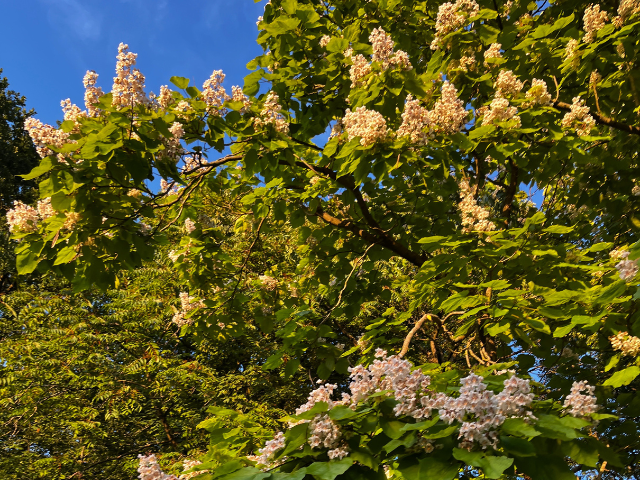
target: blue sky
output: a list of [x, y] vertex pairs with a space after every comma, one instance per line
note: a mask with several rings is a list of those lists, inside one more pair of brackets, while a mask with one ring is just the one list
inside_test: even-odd
[[98, 85], [110, 92], [115, 69], [117, 47], [120, 42], [128, 43], [131, 51], [138, 54], [137, 66], [146, 77], [146, 91], [159, 92], [160, 85], [167, 84], [172, 75], [187, 77], [200, 88], [213, 70], [222, 69], [227, 76], [225, 82], [228, 92], [234, 84], [242, 85], [247, 63], [262, 52], [255, 40], [257, 35], [256, 19], [264, 11], [264, 2], [256, 3], [251, 0], [94, 0], [7, 0], [2, 3], [0, 65], [12, 88], [27, 97], [27, 106], [36, 110], [38, 119], [50, 124], [62, 119], [60, 101], [67, 98], [82, 107], [84, 91], [82, 80], [86, 70], [94, 70], [99, 74]]

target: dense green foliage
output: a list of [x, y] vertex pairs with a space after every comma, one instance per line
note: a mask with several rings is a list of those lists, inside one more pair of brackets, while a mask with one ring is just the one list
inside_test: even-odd
[[[210, 451], [205, 457], [206, 479], [302, 480], [306, 475], [321, 480], [391, 477], [413, 479], [494, 478], [571, 479], [578, 474], [612, 478], [637, 476], [640, 447], [638, 436], [640, 362], [637, 349], [612, 343], [614, 335], [640, 336], [637, 278], [638, 149], [639, 7], [632, 1], [597, 5], [571, 0], [537, 4], [460, 1], [449, 4], [402, 0], [348, 1], [272, 0], [265, 8], [258, 38], [266, 53], [250, 63], [243, 96], [228, 98], [210, 85], [200, 90], [181, 77], [171, 79], [180, 90], [153, 102], [119, 90], [102, 96], [93, 106], [97, 114], [66, 119], [58, 133], [65, 137], [27, 178], [44, 176], [39, 192], [58, 212], [16, 233], [19, 271], [54, 271], [68, 278], [76, 292], [93, 287], [112, 289], [123, 271], [138, 268], [166, 247], [168, 229], [185, 225], [173, 266], [194, 304], [183, 311], [183, 333], [204, 341], [224, 338], [226, 348], [260, 330], [272, 342], [254, 362], [268, 372], [278, 367], [293, 390], [307, 388], [315, 379], [335, 381], [338, 391], [348, 392], [347, 367], [372, 363], [377, 347], [421, 363], [432, 384], [421, 396], [456, 395], [469, 370], [483, 376], [488, 390], [497, 394], [511, 375], [530, 380], [536, 398], [528, 404], [533, 417], [520, 412], [496, 426], [494, 442], [466, 442], [465, 429], [480, 419], [470, 413], [448, 422], [443, 407], [423, 417], [393, 410], [403, 402], [394, 387], [368, 396], [348, 407], [321, 400], [293, 421], [307, 420], [287, 430], [282, 447], [256, 465], [256, 434], [265, 424], [219, 409], [206, 424], [211, 433]], [[570, 390], [584, 380], [595, 387], [600, 412], [572, 413]], [[313, 432], [320, 420], [337, 428], [344, 459], [333, 459], [338, 441], [317, 445]], [[271, 253], [250, 270], [260, 240]], [[534, 206], [527, 190], [541, 190], [545, 200]], [[159, 175], [168, 186], [159, 192], [148, 186]], [[207, 214], [206, 205], [223, 206], [218, 217]], [[245, 248], [236, 248], [236, 235], [247, 235]], [[135, 76], [122, 80], [135, 92]], [[80, 215], [72, 228], [65, 220]]]

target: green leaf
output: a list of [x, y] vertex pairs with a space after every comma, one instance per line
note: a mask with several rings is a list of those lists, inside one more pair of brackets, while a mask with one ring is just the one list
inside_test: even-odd
[[575, 226], [569, 227], [557, 225], [556, 225], [543, 229], [544, 232], [558, 234], [564, 234], [572, 232], [575, 228]]
[[22, 275], [26, 274], [31, 273], [35, 270], [39, 262], [38, 255], [32, 252], [28, 251], [25, 253], [21, 253], [17, 255], [16, 260], [16, 264], [18, 273]]
[[319, 480], [331, 480], [347, 471], [352, 466], [353, 460], [348, 457], [338, 461], [320, 462], [313, 463], [306, 468], [307, 473], [313, 476]]
[[296, 29], [300, 23], [300, 20], [296, 18], [290, 18], [282, 17], [284, 18], [279, 18], [270, 24], [266, 25], [265, 30], [269, 33], [273, 35], [281, 35], [288, 32]]
[[56, 261], [55, 259], [54, 265], [58, 265], [72, 261], [78, 254], [74, 246], [68, 246], [61, 249], [56, 256]]
[[504, 421], [501, 427], [501, 431], [510, 435], [515, 435], [515, 436], [531, 438], [538, 436], [540, 433], [533, 426], [521, 419], [517, 418], [509, 418]]
[[401, 463], [398, 469], [405, 480], [452, 480], [458, 476], [459, 468], [457, 462], [454, 463], [438, 457], [422, 458], [419, 462], [409, 460]]
[[54, 166], [50, 157], [46, 157], [41, 160], [39, 165], [34, 168], [29, 174], [19, 175], [26, 180], [30, 180], [38, 177], [50, 171]]
[[504, 456], [485, 456], [483, 452], [470, 452], [465, 449], [453, 448], [453, 456], [458, 460], [462, 461], [471, 466], [481, 468], [484, 473], [486, 478], [493, 479], [497, 479], [501, 477], [504, 471], [512, 465], [515, 459]]
[[630, 384], [640, 373], [640, 367], [636, 366], [632, 366], [623, 370], [616, 372], [608, 379], [602, 384], [605, 386], [611, 386], [615, 388]]
[[500, 445], [508, 454], [519, 457], [527, 457], [536, 455], [536, 451], [533, 443], [527, 440], [521, 438], [517, 438], [509, 436], [500, 436]]
[[189, 83], [189, 79], [183, 77], [173, 76], [171, 77], [170, 78], [170, 82], [180, 89], [185, 89], [188, 87]]

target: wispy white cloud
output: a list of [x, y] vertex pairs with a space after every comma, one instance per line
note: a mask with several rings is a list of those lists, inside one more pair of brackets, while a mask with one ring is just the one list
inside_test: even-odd
[[101, 36], [102, 16], [99, 14], [90, 10], [87, 6], [78, 0], [40, 0], [48, 7], [47, 16], [48, 20], [54, 28], [61, 30], [65, 30], [69, 35], [77, 37], [83, 40], [96, 40]]

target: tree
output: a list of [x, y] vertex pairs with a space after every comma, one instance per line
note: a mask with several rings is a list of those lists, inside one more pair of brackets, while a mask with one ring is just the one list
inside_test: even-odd
[[0, 77], [0, 214], [2, 218], [0, 228], [3, 233], [0, 237], [0, 293], [5, 293], [15, 280], [15, 258], [10, 245], [8, 232], [5, 221], [6, 214], [16, 200], [30, 202], [34, 197], [34, 182], [30, 180], [24, 180], [17, 175], [29, 173], [39, 162], [39, 157], [28, 134], [24, 129], [25, 120], [35, 113], [31, 110], [27, 112], [25, 105], [25, 98], [13, 91], [8, 89], [9, 84], [6, 77]]
[[[396, 0], [354, 1], [271, 0], [258, 24], [264, 54], [250, 63], [244, 87], [225, 93], [222, 72], [215, 72], [200, 90], [179, 76], [171, 79], [181, 93], [162, 87], [159, 96], [145, 97], [133, 54], [122, 44], [114, 89], [105, 95], [88, 81], [86, 112], [69, 105], [61, 129], [34, 124], [30, 130], [44, 158], [28, 179], [47, 173], [40, 196], [51, 199], [52, 212], [15, 223], [19, 271], [53, 270], [73, 280], [75, 290], [113, 284], [120, 269], [136, 268], [162, 244], [167, 227], [184, 223], [190, 232], [176, 258], [176, 268], [195, 298], [185, 315], [189, 334], [215, 336], [232, 321], [235, 335], [243, 335], [253, 324], [240, 320], [250, 297], [238, 287], [249, 283], [245, 268], [252, 256], [251, 245], [242, 258], [228, 258], [223, 225], [194, 220], [210, 189], [240, 196], [244, 208], [235, 225], [252, 225], [256, 242], [265, 226], [284, 222], [297, 231], [299, 261], [293, 277], [262, 276], [267, 292], [284, 283], [296, 283], [296, 294], [284, 299], [255, 291], [264, 305], [265, 331], [274, 326], [282, 344], [263, 364], [265, 370], [285, 364], [284, 375], [296, 373], [302, 364], [317, 363], [316, 376], [329, 382], [318, 387], [284, 429], [259, 452], [240, 418], [220, 411], [204, 465], [209, 478], [340, 478], [379, 477], [451, 479], [473, 477], [575, 478], [575, 474], [630, 478], [637, 474], [639, 446], [637, 437], [640, 328], [637, 306], [637, 163], [638, 3], [592, 5], [577, 1], [530, 3], [463, 0], [439, 4]], [[140, 468], [143, 478], [157, 466], [147, 457]], [[163, 179], [160, 193], [147, 186], [156, 175]], [[340, 350], [339, 336], [349, 337], [351, 349]], [[526, 190], [543, 192], [538, 206]]]

